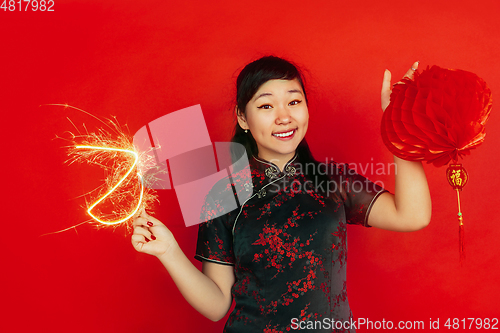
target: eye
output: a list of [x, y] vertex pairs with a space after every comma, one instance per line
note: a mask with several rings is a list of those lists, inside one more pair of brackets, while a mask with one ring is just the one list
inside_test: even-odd
[[258, 107], [260, 109], [271, 109], [272, 107], [272, 106], [268, 104], [265, 104]]
[[301, 100], [294, 100], [290, 102], [289, 105], [296, 105], [302, 102]]

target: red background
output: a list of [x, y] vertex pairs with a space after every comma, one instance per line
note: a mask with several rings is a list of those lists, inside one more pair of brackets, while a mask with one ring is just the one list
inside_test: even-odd
[[[391, 163], [393, 159], [382, 143], [379, 132], [381, 79], [386, 67], [399, 79], [414, 60], [421, 60], [421, 67], [434, 64], [471, 71], [484, 78], [493, 92], [494, 105], [485, 143], [464, 160], [471, 178], [461, 197], [466, 227], [466, 266], [458, 266], [457, 198], [445, 178], [445, 169], [426, 166], [433, 202], [432, 223], [424, 230], [408, 234], [349, 226], [348, 291], [354, 316], [374, 320], [420, 320], [439, 319], [442, 330], [446, 318], [481, 317], [500, 317], [499, 303], [500, 289], [498, 207], [499, 124], [495, 100], [500, 87], [500, 20], [500, 5], [497, 0], [455, 1], [298, 1], [276, 2], [254, 1], [181, 1], [56, 1], [53, 12], [0, 12], [0, 93], [2, 149], [3, 217], [0, 231], [1, 293], [0, 332], [221, 332], [225, 320], [214, 324], [194, 311], [184, 300], [157, 259], [134, 252], [125, 228], [97, 230], [88, 223], [68, 232], [45, 236], [40, 236], [87, 220], [78, 196], [101, 182], [87, 166], [67, 166], [63, 141], [51, 139], [73, 128], [66, 117], [79, 126], [84, 123], [91, 129], [102, 126], [78, 112], [40, 105], [48, 103], [69, 103], [102, 118], [114, 116], [133, 133], [146, 123], [165, 114], [195, 104], [201, 104], [212, 141], [228, 141], [233, 124], [232, 113], [235, 76], [246, 63], [268, 53], [283, 56], [301, 64], [307, 71], [311, 118], [307, 137], [314, 153], [320, 160], [329, 157], [347, 163]], [[189, 258], [194, 254], [197, 227], [184, 228], [174, 190], [161, 192], [156, 215], [171, 228]], [[364, 176], [383, 181], [388, 189], [394, 189], [392, 175], [375, 175], [368, 171]]]

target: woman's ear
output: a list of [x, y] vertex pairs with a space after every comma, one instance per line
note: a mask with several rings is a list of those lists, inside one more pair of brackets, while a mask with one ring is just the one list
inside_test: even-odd
[[240, 108], [239, 110], [238, 106], [235, 106], [235, 111], [236, 113], [239, 126], [244, 130], [248, 130], [249, 128], [248, 124], [245, 117], [244, 113], [240, 112]]

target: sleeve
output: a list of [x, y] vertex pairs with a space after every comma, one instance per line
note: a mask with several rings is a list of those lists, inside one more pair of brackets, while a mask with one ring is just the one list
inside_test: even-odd
[[200, 218], [204, 221], [199, 225], [198, 236], [195, 258], [201, 261], [208, 261], [226, 265], [234, 265], [235, 261], [234, 259], [232, 229], [230, 225], [231, 213], [221, 214], [221, 205], [215, 201], [209, 196], [207, 196], [206, 202], [202, 209]]
[[370, 227], [368, 224], [368, 217], [375, 201], [381, 194], [388, 191], [381, 186], [360, 175], [353, 170], [348, 168], [344, 163], [343, 165], [338, 165], [339, 187], [342, 198], [344, 202], [347, 223], [361, 225], [366, 227]]

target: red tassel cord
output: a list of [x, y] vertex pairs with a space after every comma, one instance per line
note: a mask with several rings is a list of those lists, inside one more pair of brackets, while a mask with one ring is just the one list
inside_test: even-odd
[[456, 192], [457, 192], [458, 207], [458, 211], [459, 231], [459, 246], [460, 262], [462, 265], [465, 260], [465, 252], [464, 235], [464, 231], [463, 216], [461, 210], [459, 190], [457, 188]]
[[459, 248], [460, 264], [463, 264], [465, 260], [464, 233], [463, 216], [461, 211], [460, 192], [467, 183], [469, 178], [468, 174], [464, 167], [460, 164], [455, 161], [450, 164], [446, 171], [447, 178], [449, 183], [457, 193], [458, 210], [459, 232]]

